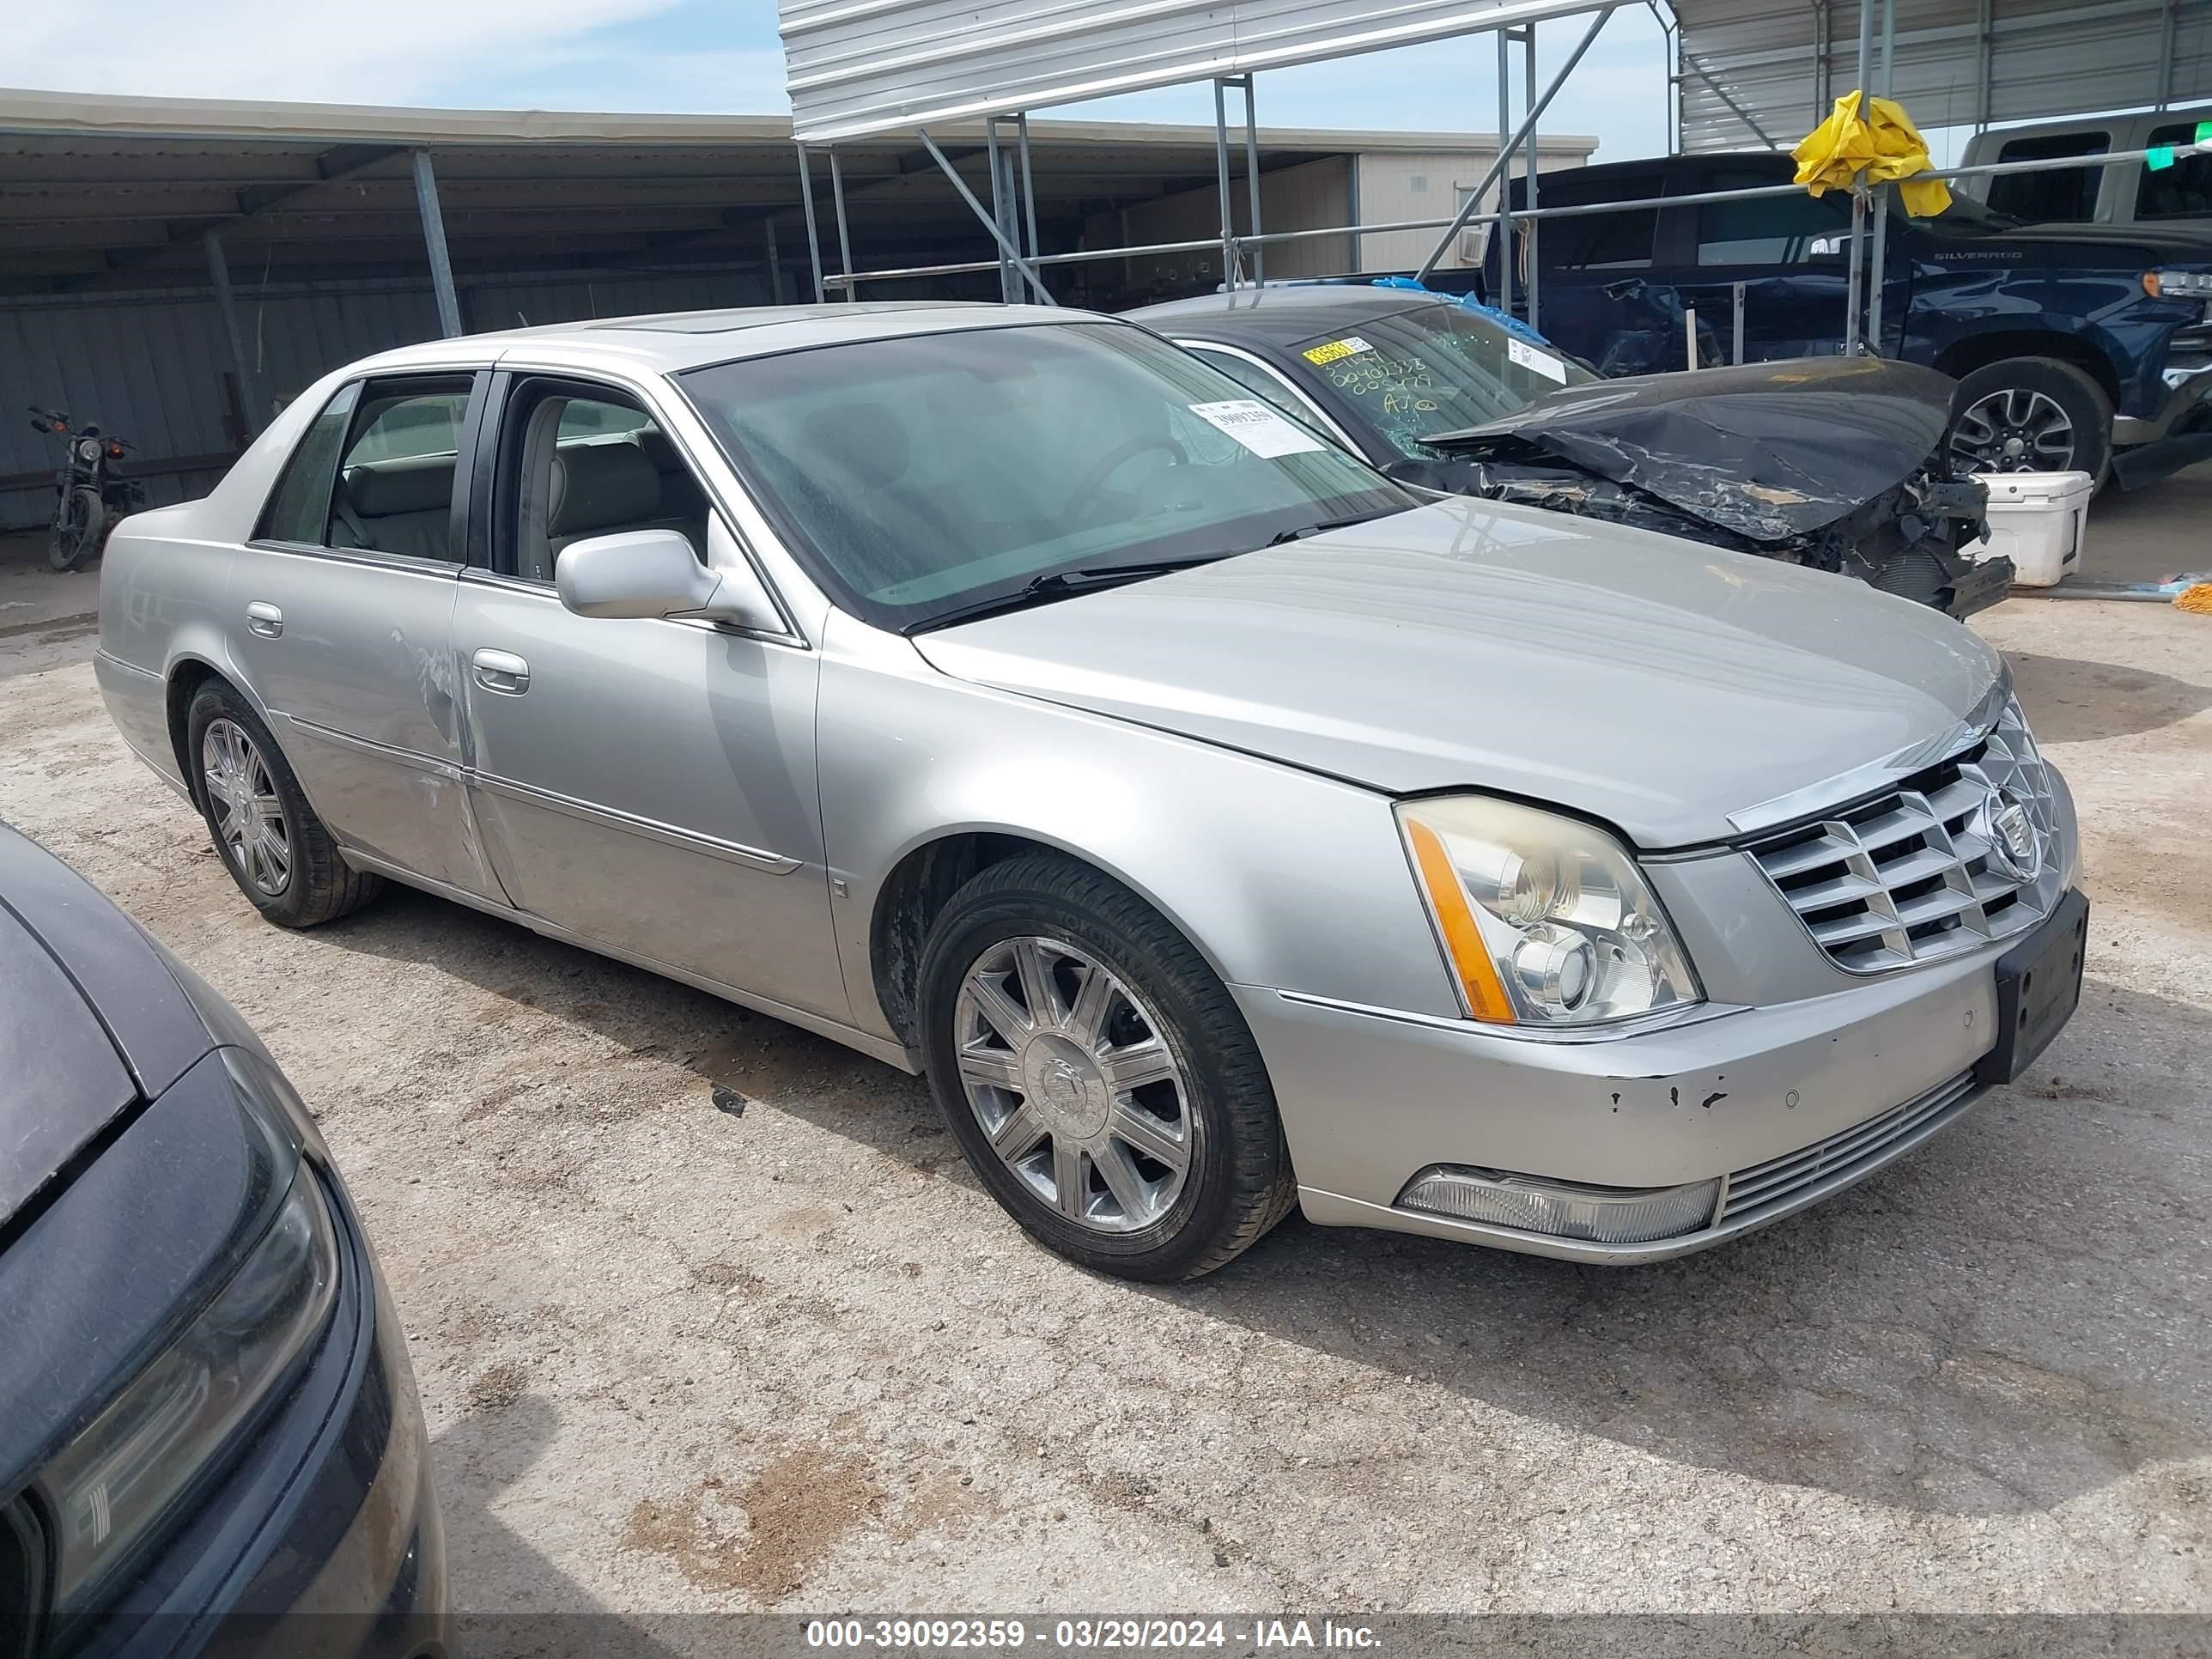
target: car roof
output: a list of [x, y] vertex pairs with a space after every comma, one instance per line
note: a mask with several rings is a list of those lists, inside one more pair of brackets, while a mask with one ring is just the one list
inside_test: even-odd
[[950, 301], [911, 301], [734, 307], [593, 319], [465, 335], [398, 349], [352, 365], [352, 372], [379, 372], [500, 363], [592, 366], [617, 361], [634, 369], [661, 374], [817, 346], [957, 331], [1077, 321], [1109, 323], [1115, 319], [1073, 308]]
[[1219, 339], [1230, 343], [1294, 344], [1334, 329], [1350, 329], [1384, 315], [1455, 302], [1451, 296], [1361, 284], [1319, 283], [1245, 289], [1158, 304], [1121, 313], [1123, 319], [1166, 334]]

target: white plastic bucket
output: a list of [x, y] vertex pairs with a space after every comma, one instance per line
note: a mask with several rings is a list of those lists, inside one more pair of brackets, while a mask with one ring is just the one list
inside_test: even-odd
[[2086, 519], [2096, 482], [2087, 471], [1986, 473], [1975, 476], [1989, 489], [1988, 537], [1961, 550], [1966, 556], [1978, 561], [1999, 555], [2011, 558], [2015, 584], [2046, 587], [2079, 572], [2086, 534]]

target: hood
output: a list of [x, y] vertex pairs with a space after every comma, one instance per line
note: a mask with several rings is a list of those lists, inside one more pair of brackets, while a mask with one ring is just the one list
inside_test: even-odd
[[1453, 455], [1505, 460], [1558, 459], [1614, 483], [1642, 489], [1695, 518], [1761, 544], [1778, 543], [1817, 532], [1904, 481], [1925, 464], [1947, 428], [1953, 381], [1925, 368], [1876, 358], [1796, 359], [1599, 382], [1553, 392], [1498, 421], [1425, 441]]
[[1938, 252], [1951, 245], [2021, 253], [2037, 245], [2094, 253], [2101, 263], [2152, 264], [2160, 261], [2212, 264], [2212, 232], [2192, 222], [2138, 222], [2124, 224], [2087, 222], [2053, 222], [2022, 225], [1972, 235], [1937, 234], [1933, 240]]
[[0, 907], [0, 1231], [117, 1117], [137, 1100], [134, 1081], [103, 1027], [70, 979], [14, 912]]
[[1996, 652], [1949, 618], [1838, 576], [1543, 511], [1460, 498], [1190, 570], [914, 636], [915, 646], [941, 672], [972, 682], [1146, 724], [1397, 793], [1474, 787], [1559, 804], [1614, 824], [1644, 848], [1681, 847], [1732, 837], [1730, 815], [1947, 738], [1984, 702], [2002, 671]]

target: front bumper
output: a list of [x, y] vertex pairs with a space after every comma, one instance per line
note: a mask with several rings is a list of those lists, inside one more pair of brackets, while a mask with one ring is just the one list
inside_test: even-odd
[[[1499, 1036], [1464, 1022], [1388, 1014], [1246, 987], [1236, 993], [1273, 1079], [1305, 1214], [1317, 1224], [1376, 1226], [1582, 1261], [1626, 1265], [1668, 1259], [1717, 1244], [1814, 1204], [1905, 1154], [1963, 1115], [1981, 1092], [1972, 1073], [1998, 1038], [1996, 964], [2008, 943], [1796, 1002], [1716, 1012], [1691, 1023], [1606, 1041], [1567, 1042]], [[1437, 1164], [1507, 1171], [1603, 1188], [1659, 1188], [1719, 1180], [1711, 1222], [1699, 1230], [1646, 1243], [1602, 1244], [1412, 1209], [1397, 1201], [1415, 1174]]]

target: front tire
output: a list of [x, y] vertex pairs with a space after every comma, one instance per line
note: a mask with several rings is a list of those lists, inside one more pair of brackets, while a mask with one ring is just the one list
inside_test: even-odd
[[1954, 392], [1948, 442], [1954, 473], [2080, 471], [2102, 483], [2111, 465], [2113, 407], [2095, 378], [2075, 364], [2046, 357], [2022, 357], [2001, 361], [1967, 374]]
[[984, 1187], [1038, 1241], [1082, 1266], [1137, 1280], [1172, 1281], [1209, 1273], [1253, 1245], [1293, 1207], [1297, 1193], [1270, 1083], [1252, 1035], [1221, 981], [1183, 935], [1130, 890], [1091, 868], [1054, 855], [1032, 855], [989, 866], [956, 893], [932, 929], [921, 962], [920, 1006], [927, 1077], [951, 1130]]
[[194, 796], [228, 872], [262, 915], [274, 923], [296, 928], [319, 925], [357, 909], [381, 891], [382, 878], [348, 866], [308, 803], [284, 757], [259, 717], [234, 687], [211, 679], [195, 694], [185, 722]]
[[49, 550], [50, 567], [58, 574], [77, 571], [100, 544], [106, 519], [106, 505], [99, 491], [90, 486], [80, 485], [72, 488], [58, 506], [50, 534]]

